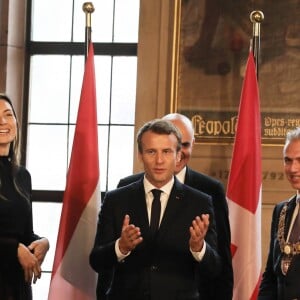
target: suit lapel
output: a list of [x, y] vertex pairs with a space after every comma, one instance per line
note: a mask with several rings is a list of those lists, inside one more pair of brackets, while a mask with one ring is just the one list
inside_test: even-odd
[[285, 239], [286, 239], [289, 229], [292, 217], [296, 204], [296, 196], [295, 196], [291, 198], [289, 202], [286, 214], [285, 227], [285, 233], [284, 231]]
[[[294, 209], [295, 209], [296, 201], [296, 196], [294, 196], [288, 200], [288, 204], [285, 218], [284, 231], [284, 238], [286, 241], [288, 233], [292, 217]], [[275, 261], [274, 264], [274, 268], [278, 274], [281, 274], [282, 273], [281, 268], [281, 261], [283, 254], [280, 249], [280, 247], [278, 239], [277, 238], [275, 242], [276, 244], [276, 254], [274, 257]], [[279, 219], [280, 214], [280, 210], [276, 217]], [[276, 233], [278, 230], [278, 228], [276, 228]], [[284, 207], [280, 208], [283, 209], [283, 208]]]
[[[133, 195], [133, 199], [129, 199], [130, 206], [129, 210], [133, 216], [132, 221], [133, 224], [138, 224], [141, 230], [142, 236], [148, 236], [149, 230], [149, 222], [148, 218], [143, 179], [142, 179], [132, 184]], [[174, 185], [173, 185], [163, 217], [159, 228], [158, 235], [160, 237], [167, 233], [168, 229], [174, 221], [184, 208], [184, 198], [183, 185], [175, 178]]]
[[170, 195], [160, 226], [159, 231], [158, 233], [160, 237], [165, 233], [166, 233], [168, 229], [171, 225], [176, 219], [176, 215], [180, 213], [184, 207], [183, 190], [183, 186], [175, 177], [175, 181], [172, 189]]
[[147, 210], [145, 195], [145, 193], [143, 183], [143, 179], [142, 179], [138, 181], [132, 186], [133, 190], [133, 197], [132, 201], [130, 201], [131, 205], [130, 210], [132, 212], [132, 216], [134, 216], [134, 219], [132, 223], [140, 227], [142, 234], [145, 232], [149, 231], [149, 224]]

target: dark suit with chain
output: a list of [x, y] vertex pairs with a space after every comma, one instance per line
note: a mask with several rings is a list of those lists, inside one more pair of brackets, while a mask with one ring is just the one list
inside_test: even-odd
[[[141, 178], [140, 180], [129, 185], [107, 193], [100, 212], [97, 233], [95, 240], [95, 244], [90, 256], [90, 263], [94, 270], [99, 273], [106, 269], [113, 269], [112, 281], [108, 293], [107, 299], [134, 299], [173, 300], [177, 299], [186, 300], [195, 300], [202, 299], [197, 288], [197, 278], [201, 270], [205, 271], [208, 276], [213, 278], [218, 275], [221, 269], [221, 260], [216, 250], [217, 243], [214, 222], [213, 210], [209, 196], [182, 184], [176, 178], [156, 237], [152, 238], [149, 230], [149, 226], [143, 181]], [[205, 239], [206, 243], [206, 249], [205, 254], [201, 262], [197, 262], [192, 255], [189, 248], [189, 240], [190, 236], [189, 229], [195, 216], [205, 213], [210, 213], [210, 225]], [[140, 228], [143, 240], [122, 262], [118, 262], [115, 250], [115, 242], [120, 237], [124, 217], [127, 213], [130, 217], [131, 223]]]
[[[233, 284], [233, 272], [231, 254], [230, 248], [231, 238], [228, 211], [228, 207], [223, 186], [219, 181], [202, 173], [193, 170], [187, 167], [184, 183], [194, 188], [211, 196], [215, 215], [218, 245], [218, 252], [222, 260], [222, 270], [218, 278], [211, 280], [206, 277], [204, 273], [199, 280], [199, 287], [201, 291], [202, 297], [201, 299], [214, 300], [232, 300]], [[124, 178], [120, 180], [118, 187], [124, 186], [138, 180], [145, 175], [143, 173], [139, 173]]]
[[278, 226], [280, 218], [280, 214], [286, 203], [287, 205], [286, 215], [284, 225], [284, 239], [286, 240], [296, 204], [296, 196], [287, 201], [284, 201], [276, 205], [273, 211], [271, 229], [269, 252], [266, 267], [260, 287], [258, 299], [261, 300], [283, 300], [300, 299], [300, 255], [295, 255], [287, 272], [284, 276], [281, 269], [281, 261], [283, 256], [277, 236], [278, 232]]

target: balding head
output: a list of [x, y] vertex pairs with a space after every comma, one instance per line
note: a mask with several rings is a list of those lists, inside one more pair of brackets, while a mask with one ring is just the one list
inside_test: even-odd
[[190, 119], [184, 115], [177, 113], [171, 113], [166, 115], [161, 119], [164, 119], [170, 121], [174, 124], [181, 124], [181, 127], [185, 127], [185, 130], [189, 130], [192, 135], [194, 138], [194, 131], [192, 123]]
[[162, 119], [167, 120], [171, 122], [178, 128], [181, 133], [182, 137], [181, 159], [176, 168], [176, 174], [180, 172], [188, 163], [190, 159], [194, 142], [194, 131], [191, 120], [187, 117], [184, 115], [177, 113], [172, 113], [164, 116]]

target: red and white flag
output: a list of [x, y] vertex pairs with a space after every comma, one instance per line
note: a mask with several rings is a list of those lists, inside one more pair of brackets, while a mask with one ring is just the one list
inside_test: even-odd
[[231, 230], [231, 242], [233, 259], [234, 283], [233, 300], [239, 300], [257, 299], [257, 294], [261, 276], [261, 191], [262, 187], [261, 164], [261, 123], [259, 93], [254, 59], [252, 53], [250, 52], [247, 63], [241, 96], [239, 110], [235, 140], [227, 190], [227, 196], [229, 211]]
[[89, 264], [89, 255], [94, 243], [98, 215], [101, 199], [100, 188], [98, 146], [96, 95], [94, 61], [94, 54], [93, 45], [91, 42], [85, 68], [75, 131], [71, 157], [64, 196], [58, 236], [53, 267], [48, 300], [92, 300], [96, 299], [96, 289], [97, 275], [91, 268]]

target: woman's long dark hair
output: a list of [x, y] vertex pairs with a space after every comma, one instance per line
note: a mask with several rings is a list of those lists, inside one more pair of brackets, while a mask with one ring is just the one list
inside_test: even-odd
[[[10, 143], [10, 146], [8, 156], [8, 160], [10, 161], [11, 165], [11, 173], [16, 191], [23, 197], [27, 200], [29, 201], [30, 195], [23, 189], [21, 185], [18, 181], [18, 177], [17, 175], [20, 168], [19, 149], [19, 125], [16, 113], [11, 100], [10, 99], [6, 94], [2, 93], [0, 93], [0, 100], [4, 100], [5, 101], [10, 105], [15, 118], [17, 126], [16, 135], [15, 139]], [[1, 193], [1, 188], [0, 191], [0, 198], [5, 198]], [[1, 184], [1, 179], [0, 182], [0, 188], [2, 183]]]
[[17, 123], [17, 131], [15, 139], [10, 145], [9, 153], [8, 156], [13, 166], [18, 166], [19, 164], [19, 126], [17, 117], [12, 103], [9, 97], [6, 95], [2, 93], [0, 93], [0, 100], [3, 100], [9, 103], [9, 105], [10, 105]]

